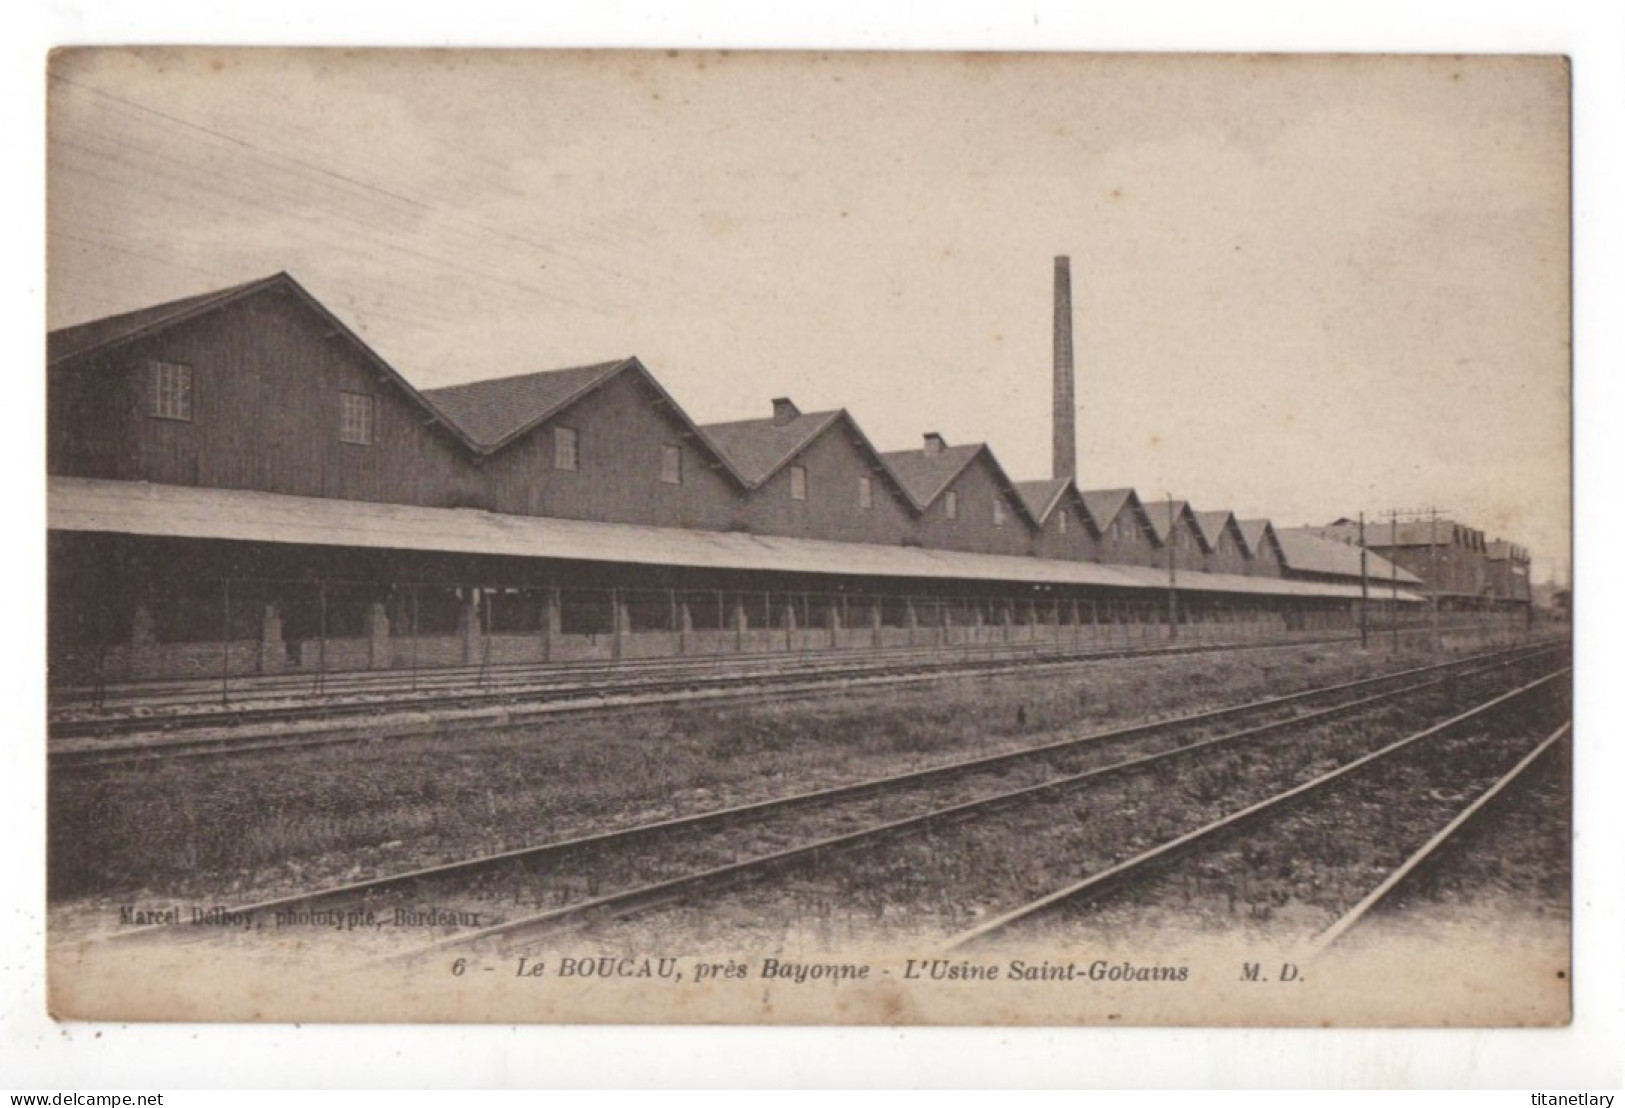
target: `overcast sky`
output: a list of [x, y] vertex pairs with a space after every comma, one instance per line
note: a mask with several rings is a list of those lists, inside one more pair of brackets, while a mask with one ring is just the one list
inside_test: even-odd
[[1080, 484], [1126, 486], [1291, 525], [1428, 505], [1535, 550], [1537, 579], [1568, 571], [1568, 73], [1556, 59], [1268, 58], [1047, 56], [267, 53], [200, 51], [64, 54], [51, 79], [49, 317], [53, 328], [287, 270], [420, 387], [638, 355], [700, 423], [767, 415], [769, 398], [788, 394], [805, 410], [846, 406], [882, 450], [911, 447], [930, 429], [955, 442], [986, 440], [1015, 479], [1049, 475], [1052, 257], [1071, 255], [1077, 324]]

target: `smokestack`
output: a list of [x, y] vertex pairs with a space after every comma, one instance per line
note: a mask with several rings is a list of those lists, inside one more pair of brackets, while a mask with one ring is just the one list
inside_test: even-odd
[[1070, 265], [1068, 256], [1057, 256], [1054, 262], [1054, 327], [1053, 450], [1052, 478], [1076, 478], [1076, 454], [1074, 369], [1070, 273]]

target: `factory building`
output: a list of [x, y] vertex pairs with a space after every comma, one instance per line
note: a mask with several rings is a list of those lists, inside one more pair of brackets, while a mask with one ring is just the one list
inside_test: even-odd
[[[1447, 518], [1431, 517], [1366, 523], [1364, 545], [1416, 577], [1443, 611], [1468, 611], [1529, 603], [1527, 550], [1501, 540], [1489, 541], [1483, 531]], [[1345, 518], [1315, 530], [1318, 535], [1343, 543], [1359, 544], [1360, 524]]]
[[1284, 557], [1279, 538], [1270, 520], [1266, 519], [1237, 520], [1237, 529], [1246, 547], [1249, 558], [1250, 572], [1260, 576], [1279, 577], [1283, 575]]
[[54, 332], [48, 343], [50, 623], [52, 682], [461, 665], [981, 643], [1113, 641], [1125, 624], [1199, 621], [1346, 626], [1359, 591], [1345, 576], [1296, 574], [1272, 528], [1250, 531], [1229, 515], [1142, 503], [1132, 489], [1080, 491], [1073, 470], [1069, 284], [1057, 266], [1055, 473], [1043, 480], [1013, 482], [986, 443], [951, 445], [934, 432], [911, 450], [880, 452], [845, 409], [805, 414], [783, 397], [760, 419], [699, 426], [636, 357], [419, 391], [287, 274]]

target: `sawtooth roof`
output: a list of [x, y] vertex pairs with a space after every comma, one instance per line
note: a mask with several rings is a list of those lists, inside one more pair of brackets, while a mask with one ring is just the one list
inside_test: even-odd
[[1227, 524], [1234, 519], [1233, 513], [1227, 510], [1214, 510], [1210, 511], [1193, 511], [1193, 515], [1199, 530], [1210, 548], [1216, 548]]
[[542, 422], [633, 364], [633, 359], [627, 358], [590, 365], [529, 373], [425, 390], [424, 394], [476, 442], [487, 450], [499, 447]]
[[703, 425], [699, 428], [750, 484], [759, 486], [845, 414], [838, 409], [824, 412], [799, 413], [792, 419], [782, 422], [767, 418]]
[[929, 506], [973, 460], [985, 448], [984, 444], [967, 444], [956, 446], [946, 446], [933, 455], [919, 449], [884, 453], [880, 456], [892, 470], [900, 483], [921, 508]]
[[1142, 504], [1144, 510], [1151, 523], [1156, 536], [1160, 542], [1166, 543], [1172, 531], [1174, 519], [1187, 514], [1192, 517], [1193, 529], [1201, 541], [1211, 548], [1212, 544], [1196, 522], [1187, 502], [1180, 500], [1170, 502], [1153, 500]]
[[1081, 490], [1080, 495], [1090, 514], [1101, 529], [1108, 527], [1122, 511], [1125, 505], [1131, 502], [1138, 503], [1137, 495], [1132, 488], [1120, 488], [1103, 490]]
[[1237, 526], [1250, 552], [1256, 556], [1267, 536], [1274, 539], [1277, 549], [1280, 550], [1280, 542], [1271, 521], [1267, 519], [1252, 519], [1248, 520], [1237, 520]]
[[1070, 482], [1066, 477], [1012, 482], [1022, 498], [1033, 518], [1042, 525], [1060, 502]]

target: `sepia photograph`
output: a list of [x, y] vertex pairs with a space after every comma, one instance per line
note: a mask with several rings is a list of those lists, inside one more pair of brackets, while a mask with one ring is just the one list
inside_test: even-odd
[[1249, 1027], [1560, 1027], [1571, 1021], [1573, 912], [1570, 61], [1562, 56], [219, 48], [62, 48], [49, 60], [46, 198], [46, 928], [49, 1012], [59, 1020]]

